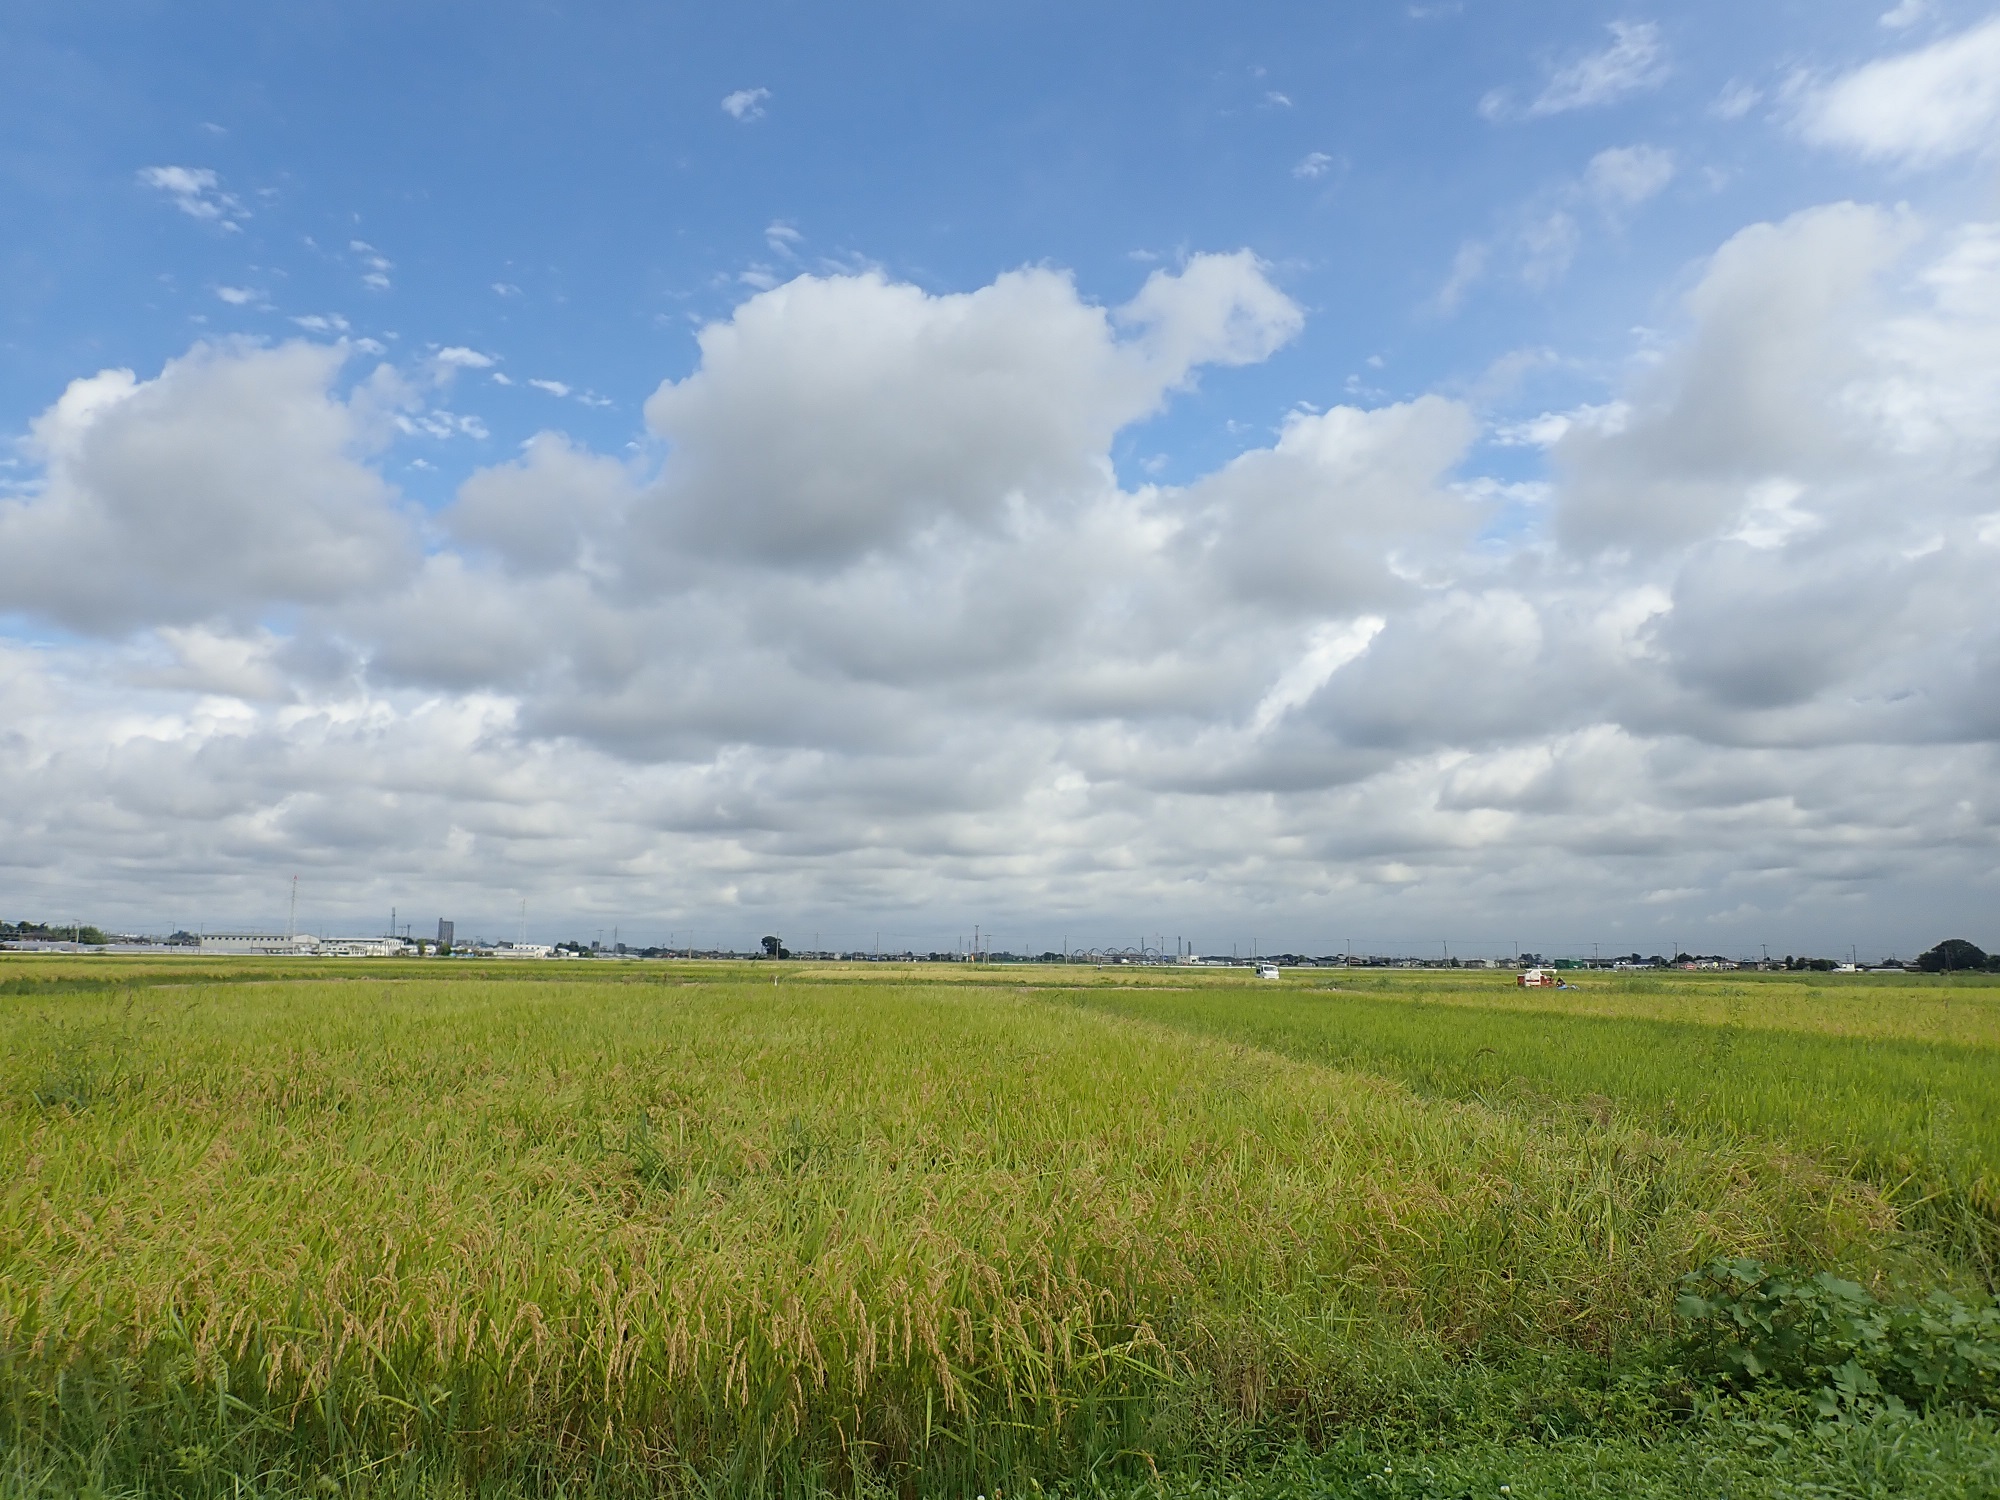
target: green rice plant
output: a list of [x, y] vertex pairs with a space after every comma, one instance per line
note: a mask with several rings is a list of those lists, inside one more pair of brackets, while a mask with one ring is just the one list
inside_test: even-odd
[[[1444, 1001], [1434, 980], [1415, 985], [1393, 981], [1381, 988], [1242, 987], [1225, 996], [1196, 992], [1078, 990], [1073, 1002], [1307, 1060], [1397, 1077], [1430, 1097], [1479, 1100], [1495, 1107], [1532, 1111], [1567, 1106], [1622, 1113], [1660, 1130], [1704, 1140], [1768, 1139], [1861, 1171], [1989, 1284], [2000, 1258], [2000, 1043], [1949, 1042], [1896, 1036], [1827, 1034], [1790, 1026], [1759, 1027], [1520, 1007], [1530, 1002], [1523, 992], [1475, 980]], [[1584, 991], [1595, 1006], [1615, 1005], [1615, 991]], [[1876, 995], [1879, 1008], [1893, 1010], [1900, 996], [1886, 989]]]
[[[1871, 1279], [1949, 1275], [1899, 1238], [1897, 1211], [1868, 1187], [1759, 1139], [1694, 1146], [1617, 1114], [1526, 1115], [1178, 1028], [1049, 1002], [1048, 991], [839, 979], [780, 984], [656, 969], [652, 983], [492, 971], [471, 979], [305, 969], [317, 977], [135, 990], [130, 1086], [74, 1109], [37, 1091], [41, 997], [0, 1000], [0, 1447], [182, 1493], [265, 1486], [262, 1476], [404, 1471], [551, 1489], [980, 1489], [1013, 1476], [1085, 1479], [1327, 1441], [1363, 1422], [1416, 1433], [1531, 1420], [1579, 1431], [1606, 1410], [1590, 1386], [1623, 1358], [1669, 1337], [1673, 1285], [1716, 1256], [1757, 1256]], [[111, 993], [67, 997], [66, 1026], [110, 1025], [123, 1001]]]

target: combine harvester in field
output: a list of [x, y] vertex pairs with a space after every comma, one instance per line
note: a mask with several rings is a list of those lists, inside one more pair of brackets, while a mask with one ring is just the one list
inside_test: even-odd
[[1554, 972], [1536, 966], [1517, 975], [1516, 985], [1523, 988], [1546, 987], [1564, 989], [1574, 988]]

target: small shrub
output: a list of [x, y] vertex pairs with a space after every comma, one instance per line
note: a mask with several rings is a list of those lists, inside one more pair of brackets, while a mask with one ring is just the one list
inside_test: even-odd
[[1675, 1311], [1689, 1326], [1682, 1345], [1685, 1362], [1693, 1372], [1736, 1386], [1775, 1384], [1815, 1393], [1821, 1414], [1831, 1416], [1860, 1405], [1882, 1403], [1928, 1407], [1958, 1403], [2000, 1408], [2000, 1310], [1989, 1303], [1968, 1303], [1939, 1290], [1919, 1302], [1885, 1303], [1861, 1285], [1824, 1272], [1809, 1276], [1768, 1268], [1755, 1259], [1719, 1260], [1683, 1279]]

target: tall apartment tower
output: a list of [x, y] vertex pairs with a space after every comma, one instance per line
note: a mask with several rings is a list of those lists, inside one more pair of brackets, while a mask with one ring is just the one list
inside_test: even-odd
[[442, 948], [447, 948], [453, 945], [455, 928], [454, 923], [450, 920], [440, 918], [438, 924], [438, 930], [437, 943]]

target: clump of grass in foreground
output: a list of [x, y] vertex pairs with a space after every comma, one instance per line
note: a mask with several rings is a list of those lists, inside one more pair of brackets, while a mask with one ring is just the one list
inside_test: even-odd
[[[979, 1494], [1033, 1500], [1466, 1500], [1569, 1500], [1583, 1494], [1625, 1500], [1802, 1500], [1806, 1497], [1896, 1497], [1900, 1500], [1984, 1500], [2000, 1491], [2000, 1430], [1988, 1416], [1949, 1412], [1923, 1414], [1882, 1412], [1836, 1424], [1816, 1423], [1808, 1411], [1768, 1404], [1708, 1410], [1693, 1422], [1656, 1437], [1579, 1435], [1473, 1440], [1429, 1447], [1351, 1432], [1324, 1450], [1293, 1447], [1236, 1470], [1171, 1470], [1136, 1480], [1108, 1474], [1010, 1487], [989, 1477], [972, 1481]], [[524, 1493], [514, 1485], [472, 1482], [461, 1470], [418, 1454], [315, 1470], [276, 1466], [242, 1478], [219, 1467], [162, 1480], [121, 1473], [93, 1454], [44, 1459], [18, 1450], [0, 1461], [0, 1500], [212, 1500], [321, 1500], [332, 1494], [359, 1500], [500, 1500]], [[574, 1481], [554, 1491], [575, 1500], [607, 1500], [630, 1491], [610, 1477]], [[878, 1479], [838, 1493], [887, 1499], [900, 1491]], [[788, 1491], [804, 1500], [835, 1492], [804, 1483]]]
[[1605, 1415], [1592, 1386], [1631, 1348], [1665, 1336], [1677, 1277], [1719, 1255], [1750, 1255], [1869, 1277], [1894, 1253], [1895, 1215], [1867, 1190], [1759, 1143], [1699, 1151], [1617, 1121], [1533, 1121], [1150, 1025], [987, 994], [876, 987], [481, 985], [236, 985], [142, 1007], [136, 1090], [51, 1107], [33, 1092], [47, 1038], [32, 1009], [0, 1009], [0, 1434], [14, 1451], [101, 1456], [107, 1472], [193, 1487], [271, 1472], [334, 1472], [402, 1456], [457, 1475], [612, 1486], [976, 1486], [1002, 1476], [1144, 1472], [1151, 1464], [1228, 1463], [1282, 1441], [1322, 1442], [1357, 1420], [1402, 1433], [1586, 1429]]
[[1200, 1476], [1102, 1493], [1102, 1500], [1460, 1500], [1470, 1495], [1505, 1500], [1568, 1500], [1585, 1494], [1635, 1500], [1802, 1500], [1806, 1497], [1901, 1497], [1905, 1500], [1980, 1500], [2000, 1492], [2000, 1432], [1989, 1417], [1950, 1413], [1925, 1416], [1884, 1413], [1842, 1424], [1822, 1424], [1798, 1408], [1770, 1405], [1715, 1411], [1665, 1437], [1561, 1436], [1542, 1441], [1479, 1441], [1432, 1450], [1352, 1436], [1325, 1453], [1294, 1452], [1269, 1467], [1228, 1477]]

